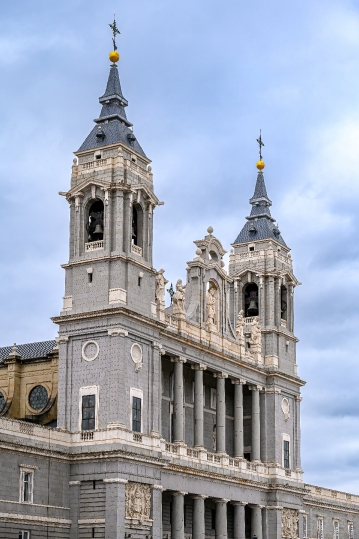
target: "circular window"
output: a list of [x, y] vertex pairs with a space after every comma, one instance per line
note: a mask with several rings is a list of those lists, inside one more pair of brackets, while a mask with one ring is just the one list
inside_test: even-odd
[[44, 408], [46, 405], [48, 401], [48, 394], [46, 389], [44, 386], [38, 385], [40, 386], [35, 386], [31, 391], [29, 395], [29, 403], [32, 408], [36, 410], [40, 410]]
[[88, 341], [83, 345], [82, 350], [82, 357], [87, 361], [92, 361], [96, 359], [99, 353], [99, 346], [97, 342], [95, 341]]
[[0, 412], [1, 412], [5, 405], [5, 397], [3, 393], [1, 391], [0, 394]]

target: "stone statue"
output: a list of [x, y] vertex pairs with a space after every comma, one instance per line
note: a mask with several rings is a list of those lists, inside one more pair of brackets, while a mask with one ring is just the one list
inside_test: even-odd
[[283, 508], [282, 513], [282, 537], [289, 539], [296, 539], [298, 536], [298, 521], [299, 519], [297, 511], [291, 509]]
[[134, 519], [142, 522], [150, 520], [151, 498], [151, 492], [150, 487], [151, 486], [139, 483], [130, 482], [126, 484], [125, 500], [126, 508], [126, 518], [130, 519]]
[[217, 329], [215, 324], [216, 310], [215, 306], [216, 302], [215, 294], [216, 290], [213, 286], [208, 290], [206, 297], [206, 326], [208, 331], [213, 331]]
[[185, 305], [185, 291], [186, 285], [183, 285], [181, 279], [178, 279], [176, 285], [176, 291], [173, 296], [173, 314], [176, 315], [181, 314], [185, 314], [184, 303]]
[[254, 319], [253, 324], [252, 322], [251, 336], [250, 341], [251, 347], [256, 347], [257, 351], [260, 352], [261, 350], [261, 328], [259, 324], [257, 319]]
[[164, 307], [165, 303], [164, 297], [165, 295], [165, 287], [168, 282], [163, 275], [165, 270], [161, 269], [157, 272], [156, 277], [156, 278], [155, 301], [157, 305], [157, 307]]
[[245, 323], [243, 315], [243, 310], [241, 310], [238, 314], [237, 318], [236, 327], [236, 336], [239, 341], [244, 341], [244, 329]]

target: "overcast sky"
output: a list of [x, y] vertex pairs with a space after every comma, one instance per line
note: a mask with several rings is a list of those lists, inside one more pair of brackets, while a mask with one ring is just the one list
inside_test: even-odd
[[121, 35], [117, 42], [121, 56], [119, 67], [124, 96], [129, 100], [128, 117], [146, 154], [152, 159], [156, 194], [166, 205], [155, 210], [155, 268], [164, 267], [169, 280], [185, 279], [186, 262], [196, 254], [193, 240], [202, 238], [210, 224], [227, 251], [243, 225], [256, 179], [257, 137], [261, 127], [264, 142], [265, 176], [269, 196], [273, 201], [272, 215], [277, 219], [284, 239], [292, 249], [295, 273], [302, 286], [295, 291], [299, 374], [307, 383], [303, 390], [302, 415], [302, 460], [305, 482], [359, 493], [358, 321], [359, 313], [358, 231], [359, 165], [359, 0], [266, 0], [161, 0], [121, 2], [114, 0], [20, 0], [2, 3], [0, 23], [1, 205], [1, 307], [0, 346], [55, 338], [56, 328], [49, 319], [60, 312], [64, 275], [60, 265], [68, 259], [68, 204], [56, 194], [69, 188], [72, 154], [84, 141], [101, 109], [97, 98], [103, 94], [109, 70], [110, 32], [108, 25], [116, 11]]

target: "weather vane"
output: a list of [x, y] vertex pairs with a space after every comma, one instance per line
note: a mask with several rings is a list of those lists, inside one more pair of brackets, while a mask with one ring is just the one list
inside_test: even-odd
[[113, 40], [113, 50], [115, 51], [117, 50], [116, 41], [116, 35], [120, 35], [120, 32], [117, 26], [115, 18], [115, 13], [114, 16], [114, 20], [112, 24], [109, 24], [110, 28], [112, 29], [113, 35], [112, 42]]
[[260, 135], [258, 139], [256, 139], [256, 140], [259, 145], [259, 153], [260, 159], [262, 162], [262, 147], [264, 147], [264, 143], [262, 142], [261, 133], [261, 129], [260, 131]]

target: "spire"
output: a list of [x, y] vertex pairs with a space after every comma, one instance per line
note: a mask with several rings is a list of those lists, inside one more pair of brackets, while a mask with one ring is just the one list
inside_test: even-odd
[[120, 33], [117, 28], [115, 19], [114, 23], [110, 26], [113, 32], [113, 40], [114, 50], [108, 55], [112, 62], [105, 92], [99, 99], [102, 109], [99, 117], [94, 120], [96, 124], [78, 151], [101, 148], [102, 147], [121, 142], [140, 154], [145, 155], [133, 132], [132, 128], [133, 124], [128, 121], [125, 110], [128, 105], [128, 102], [123, 95], [118, 70], [116, 63], [120, 58], [115, 41], [116, 35]]
[[262, 160], [262, 155], [261, 150], [264, 145], [260, 136], [257, 140], [259, 145], [260, 159], [256, 165], [258, 170], [257, 179], [253, 196], [249, 201], [252, 206], [250, 216], [246, 217], [247, 222], [244, 226], [234, 242], [234, 244], [245, 243], [252, 241], [266, 239], [273, 239], [284, 245], [286, 245], [280, 233], [278, 225], [275, 225], [275, 219], [271, 216], [270, 207], [272, 203], [267, 194], [263, 171], [265, 164]]

